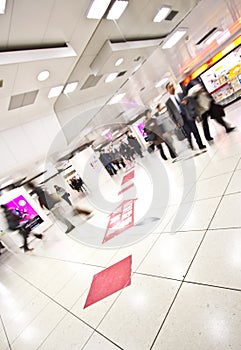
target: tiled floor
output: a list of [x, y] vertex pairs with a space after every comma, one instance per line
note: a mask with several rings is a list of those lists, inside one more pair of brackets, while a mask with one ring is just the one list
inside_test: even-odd
[[[108, 186], [100, 191], [108, 198], [119, 197], [110, 205], [113, 211], [130, 193], [136, 196], [135, 215], [135, 225], [110, 241], [107, 245], [102, 244], [109, 213], [95, 208], [93, 217], [87, 221], [73, 217], [78, 228], [66, 236], [61, 225], [55, 224], [47, 231], [43, 241], [36, 240], [31, 243], [35, 250], [27, 255], [19, 249], [4, 252], [0, 258], [0, 349], [29, 350], [68, 350], [72, 349], [95, 350], [205, 350], [241, 350], [241, 344], [241, 144], [241, 107], [240, 102], [227, 108], [227, 118], [238, 127], [237, 131], [227, 135], [220, 125], [210, 122], [215, 143], [209, 144], [205, 153], [183, 151], [181, 160], [174, 163], [170, 160], [163, 162], [158, 153], [145, 155], [143, 159], [138, 159], [135, 166], [134, 186], [118, 196], [125, 173], [123, 169], [111, 181], [115, 183], [116, 193], [108, 193]], [[130, 285], [84, 309], [93, 276], [131, 255], [132, 257], [132, 276]], [[90, 197], [94, 203], [94, 192]], [[80, 204], [89, 203], [83, 200]]]

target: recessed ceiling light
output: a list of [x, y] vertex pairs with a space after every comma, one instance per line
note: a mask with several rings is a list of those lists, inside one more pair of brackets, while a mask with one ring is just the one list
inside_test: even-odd
[[0, 14], [4, 14], [5, 13], [6, 1], [7, 0], [0, 0]]
[[110, 128], [109, 128], [105, 130], [100, 134], [103, 136], [105, 136], [110, 130]]
[[159, 10], [157, 14], [153, 20], [153, 22], [160, 22], [166, 18], [171, 11], [171, 8], [166, 6], [163, 7]]
[[67, 94], [72, 92], [77, 88], [78, 84], [78, 82], [71, 82], [73, 83], [68, 83], [65, 88], [63, 92], [65, 93], [63, 94]]
[[114, 104], [120, 102], [122, 98], [127, 94], [125, 93], [121, 93], [115, 96], [110, 100], [108, 104]]
[[185, 29], [178, 29], [165, 43], [162, 47], [164, 49], [172, 48], [187, 32], [187, 30]]
[[64, 86], [62, 85], [58, 86], [57, 86], [50, 89], [48, 96], [48, 98], [56, 97], [60, 95], [62, 91]]
[[112, 0], [94, 0], [91, 6], [87, 15], [87, 18], [92, 19], [101, 19], [104, 14], [106, 11], [111, 1]]
[[205, 45], [208, 45], [212, 43], [222, 32], [221, 30], [218, 30], [205, 41]]
[[112, 81], [117, 77], [118, 73], [119, 72], [117, 72], [109, 74], [105, 80], [106, 83], [108, 83]]
[[120, 18], [128, 4], [128, 1], [126, 0], [116, 0], [112, 6], [107, 16], [107, 19], [112, 20], [116, 20]]
[[135, 72], [140, 68], [142, 64], [139, 64], [138, 67], [137, 65], [133, 71], [134, 72]]
[[40, 72], [37, 77], [38, 80], [40, 81], [44, 81], [48, 79], [50, 74], [49, 71], [45, 70], [45, 71]]
[[168, 78], [164, 78], [158, 82], [155, 86], [156, 88], [161, 87], [164, 83], [168, 81]]
[[156, 97], [153, 101], [153, 102], [157, 102], [161, 99], [162, 95], [160, 95]]
[[124, 60], [124, 58], [120, 58], [115, 62], [115, 66], [118, 66], [122, 64]]

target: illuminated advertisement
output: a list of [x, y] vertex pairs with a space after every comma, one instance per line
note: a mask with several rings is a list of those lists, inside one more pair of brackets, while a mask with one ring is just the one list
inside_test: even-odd
[[6, 207], [13, 211], [15, 215], [19, 216], [20, 220], [19, 219], [20, 225], [26, 223], [27, 223], [27, 227], [31, 230], [32, 230], [38, 226], [43, 222], [43, 220], [28, 202], [24, 197], [23, 195], [20, 195], [4, 205], [8, 206]]

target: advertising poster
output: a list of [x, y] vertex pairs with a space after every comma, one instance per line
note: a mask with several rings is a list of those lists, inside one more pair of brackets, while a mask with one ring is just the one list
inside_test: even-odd
[[28, 227], [32, 230], [38, 226], [43, 222], [43, 220], [28, 202], [24, 197], [23, 195], [19, 195], [19, 196], [13, 199], [7, 203], [5, 205], [14, 212], [14, 214], [18, 215], [20, 218], [20, 224], [26, 223], [28, 222], [27, 228]]

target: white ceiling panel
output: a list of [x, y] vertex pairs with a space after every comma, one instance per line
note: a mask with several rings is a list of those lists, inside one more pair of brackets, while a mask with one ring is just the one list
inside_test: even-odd
[[[75, 58], [62, 58], [60, 59], [47, 60], [45, 61], [24, 63], [18, 66], [18, 70], [16, 75], [12, 93], [15, 94], [33, 90], [36, 89], [55, 86], [65, 83], [66, 79], [70, 73], [75, 62]], [[45, 81], [38, 81], [37, 77], [40, 72], [45, 70], [49, 70], [50, 74], [49, 78]]]
[[[10, 97], [13, 91], [13, 87], [14, 83], [18, 68], [17, 65], [13, 65], [1, 66], [0, 64], [0, 79], [3, 80], [3, 86], [4, 87], [0, 88], [0, 98], [5, 97]], [[1, 110], [1, 106], [0, 108]]]
[[23, 45], [41, 44], [43, 41], [45, 33], [49, 19], [54, 0], [29, 1], [30, 0], [17, 0], [19, 1], [14, 1], [14, 3], [11, 20], [11, 25], [9, 35], [9, 46], [16, 45]]

